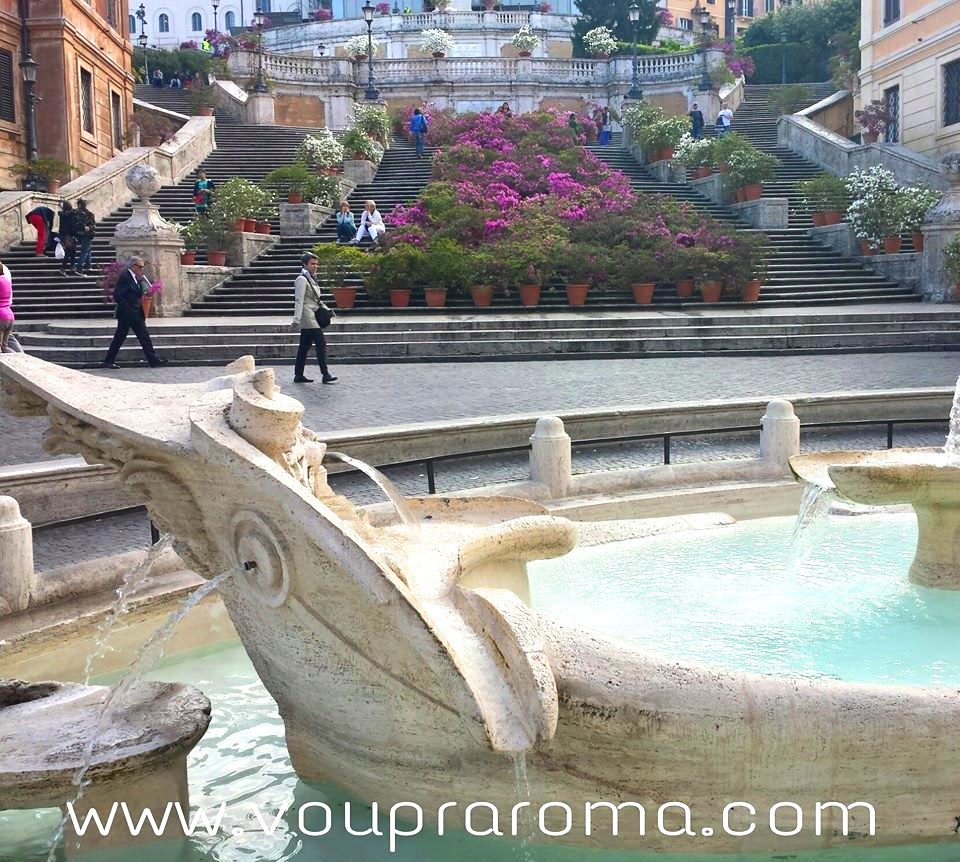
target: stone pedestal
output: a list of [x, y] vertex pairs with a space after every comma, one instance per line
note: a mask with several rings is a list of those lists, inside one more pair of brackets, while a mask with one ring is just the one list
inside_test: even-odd
[[724, 186], [722, 174], [713, 174], [708, 177], [689, 181], [689, 185], [703, 195], [713, 202], [720, 205], [727, 205], [731, 203], [732, 199], [732, 195]]
[[344, 169], [344, 178], [358, 185], [369, 184], [373, 182], [377, 169], [375, 164], [366, 160], [345, 159], [343, 163]]
[[648, 164], [648, 170], [659, 182], [666, 183], [687, 183], [686, 169], [681, 165], [671, 160], [662, 160]]
[[162, 218], [158, 210], [148, 199], [161, 187], [158, 171], [148, 165], [140, 164], [130, 169], [126, 177], [127, 186], [140, 199], [134, 203], [131, 217], [117, 226], [112, 241], [118, 260], [126, 260], [134, 256], [143, 257], [145, 264], [144, 276], [152, 282], [159, 281], [163, 283], [163, 291], [153, 297], [153, 314], [157, 316], [177, 316], [190, 301], [185, 295], [180, 260], [182, 245], [179, 233], [175, 226]]
[[765, 413], [761, 420], [760, 454], [762, 459], [775, 465], [786, 474], [790, 473], [789, 458], [800, 453], [800, 422], [795, 413], [791, 402], [777, 399], [768, 403]]
[[333, 208], [308, 203], [298, 204], [282, 203], [279, 208], [280, 220], [280, 233], [281, 237], [294, 236], [306, 236], [315, 232], [316, 228], [334, 213]]
[[842, 222], [838, 224], [815, 227], [808, 229], [808, 235], [812, 238], [823, 242], [835, 250], [842, 256], [846, 258], [860, 255], [860, 247], [850, 223]]
[[782, 229], [788, 227], [789, 211], [789, 202], [787, 198], [761, 198], [761, 199], [732, 205], [731, 209], [749, 223], [753, 227], [761, 229]]
[[228, 258], [232, 266], [244, 267], [279, 241], [279, 235], [273, 234], [261, 234], [253, 232], [237, 232], [231, 242], [230, 254]]
[[556, 417], [542, 417], [537, 422], [534, 433], [531, 437], [530, 468], [531, 479], [546, 486], [553, 498], [565, 497], [569, 494], [572, 471], [572, 455], [571, 438], [566, 434], [562, 420]]
[[32, 550], [32, 525], [21, 516], [17, 501], [12, 497], [0, 496], [0, 616], [24, 610], [28, 607], [31, 595], [36, 591], [36, 578]]
[[250, 93], [246, 106], [247, 123], [255, 125], [275, 125], [275, 98], [273, 93]]
[[920, 279], [920, 291], [925, 300], [939, 302], [956, 302], [959, 298], [956, 289], [956, 279], [945, 271], [943, 259], [943, 249], [960, 231], [960, 153], [953, 153], [944, 158], [941, 163], [943, 171], [950, 185], [944, 199], [935, 207], [928, 212], [922, 228], [924, 239]]

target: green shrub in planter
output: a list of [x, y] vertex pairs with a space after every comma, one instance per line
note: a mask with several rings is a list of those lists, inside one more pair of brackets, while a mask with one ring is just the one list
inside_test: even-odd
[[841, 178], [829, 173], [824, 172], [808, 180], [799, 183], [797, 187], [805, 203], [812, 211], [817, 212], [845, 211], [848, 204], [848, 198], [845, 181]]
[[369, 270], [371, 262], [371, 255], [355, 246], [345, 245], [339, 245], [335, 243], [319, 243], [311, 249], [318, 259], [318, 278], [339, 287], [346, 286], [347, 280]]
[[752, 143], [745, 137], [737, 133], [728, 133], [715, 140], [714, 147], [712, 151], [712, 155], [713, 159], [712, 166], [715, 167], [729, 163], [732, 154], [740, 150], [753, 148]]
[[198, 85], [194, 84], [185, 88], [188, 102], [193, 110], [198, 110], [201, 108], [213, 108], [217, 107], [218, 99], [215, 87], [211, 85], [207, 86]]
[[189, 251], [198, 249], [202, 243], [201, 220], [203, 219], [197, 218], [184, 225], [180, 226], [179, 232], [181, 240], [185, 249]]
[[354, 128], [345, 133], [341, 140], [345, 159], [364, 159], [379, 164], [384, 152], [383, 147], [360, 130]]
[[412, 245], [404, 243], [396, 243], [387, 250], [374, 253], [371, 257], [370, 271], [365, 281], [366, 290], [369, 297], [375, 301], [388, 301], [391, 289], [412, 289], [417, 284], [422, 282], [426, 256], [422, 250]]
[[340, 199], [340, 184], [337, 176], [317, 176], [301, 165], [290, 165], [270, 171], [263, 181], [263, 185], [283, 197], [298, 193], [306, 203], [315, 203], [323, 206], [336, 207]]
[[753, 147], [749, 149], [740, 149], [731, 154], [729, 159], [730, 171], [724, 175], [724, 182], [727, 187], [734, 190], [741, 189], [751, 185], [769, 183], [775, 178], [776, 170], [779, 165], [779, 160], [774, 156], [764, 153]]
[[262, 203], [263, 192], [256, 184], [242, 177], [234, 177], [224, 183], [217, 186], [211, 213], [213, 217], [221, 217], [229, 224], [239, 218], [248, 217], [253, 217], [255, 208]]
[[475, 278], [473, 262], [460, 243], [448, 238], [436, 238], [429, 243], [424, 253], [423, 268], [419, 279], [425, 288], [445, 289], [450, 297], [466, 295]]
[[638, 141], [647, 152], [655, 152], [669, 148], [673, 149], [679, 144], [684, 135], [690, 132], [690, 119], [684, 116], [667, 118], [653, 123], [640, 130], [637, 134]]
[[10, 169], [13, 174], [22, 177], [27, 177], [31, 175], [36, 175], [48, 182], [62, 180], [69, 176], [70, 172], [76, 169], [73, 165], [51, 156], [41, 156], [29, 162], [14, 164]]
[[960, 234], [958, 234], [945, 245], [943, 249], [943, 257], [944, 267], [947, 273], [953, 278], [956, 283], [960, 283]]
[[695, 139], [685, 134], [675, 149], [674, 156], [675, 160], [688, 169], [695, 169], [703, 167], [712, 167], [715, 163], [715, 152], [720, 139], [712, 138], [705, 138]]
[[635, 138], [644, 129], [653, 123], [661, 121], [665, 118], [663, 110], [654, 105], [641, 102], [630, 106], [624, 110], [621, 119], [622, 126], [631, 132]]

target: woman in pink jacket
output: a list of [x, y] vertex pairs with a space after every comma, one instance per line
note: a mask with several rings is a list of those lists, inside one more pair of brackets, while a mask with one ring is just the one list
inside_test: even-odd
[[10, 271], [5, 265], [0, 264], [2, 271], [0, 275], [0, 353], [8, 353], [19, 352], [13, 348], [16, 343], [12, 338], [13, 327], [15, 318], [12, 309], [12, 279]]

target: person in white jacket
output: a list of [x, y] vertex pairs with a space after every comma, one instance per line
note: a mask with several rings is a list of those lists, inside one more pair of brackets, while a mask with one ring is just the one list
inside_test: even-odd
[[352, 243], [358, 243], [367, 233], [374, 243], [378, 242], [380, 236], [382, 236], [386, 229], [381, 215], [377, 209], [375, 201], [371, 200], [367, 200], [360, 221], [360, 225], [356, 235]]

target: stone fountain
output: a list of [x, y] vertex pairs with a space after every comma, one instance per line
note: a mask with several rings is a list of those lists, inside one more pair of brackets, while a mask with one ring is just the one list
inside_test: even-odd
[[[953, 691], [759, 676], [672, 661], [538, 615], [521, 600], [525, 561], [564, 554], [576, 544], [576, 527], [532, 502], [504, 497], [408, 499], [420, 533], [396, 517], [374, 518], [328, 488], [322, 440], [301, 424], [303, 405], [279, 391], [272, 373], [245, 357], [205, 384], [154, 385], [95, 377], [20, 354], [0, 357], [4, 405], [20, 415], [46, 414], [52, 423], [44, 442], [50, 453], [74, 453], [117, 468], [123, 481], [142, 496], [154, 522], [176, 537], [178, 552], [207, 579], [249, 560], [257, 566], [221, 585], [222, 600], [264, 684], [279, 705], [292, 764], [303, 781], [333, 781], [360, 798], [383, 805], [417, 802], [432, 818], [446, 802], [445, 827], [461, 822], [466, 804], [482, 800], [496, 807], [505, 825], [519, 800], [513, 758], [526, 758], [533, 806], [563, 801], [572, 811], [571, 829], [564, 835], [562, 811], [546, 809], [544, 822], [567, 842], [630, 850], [704, 852], [786, 851], [849, 845], [849, 835], [869, 832], [866, 809], [852, 808], [846, 836], [836, 810], [826, 810], [819, 834], [808, 827], [792, 837], [772, 831], [766, 811], [787, 799], [811, 813], [819, 801], [870, 802], [877, 810], [878, 844], [954, 840], [959, 798], [960, 695]], [[640, 803], [647, 811], [647, 834], [637, 829], [636, 811], [622, 810], [617, 837], [608, 812], [594, 812], [592, 832], [584, 834], [586, 804]], [[663, 833], [654, 827], [657, 806], [680, 799], [692, 808], [698, 830], [684, 834], [680, 810], [665, 813]], [[730, 811], [724, 833], [720, 814], [731, 799], [752, 804]]]

